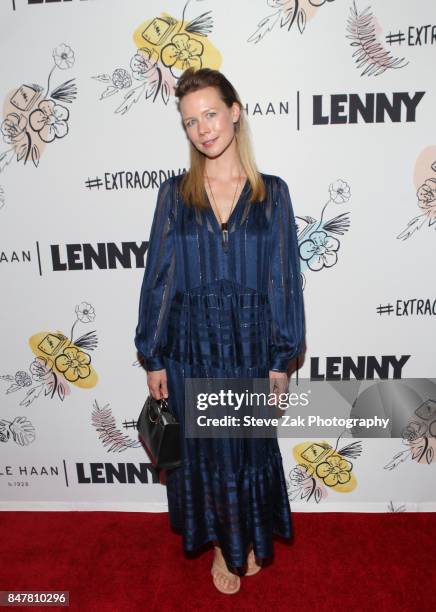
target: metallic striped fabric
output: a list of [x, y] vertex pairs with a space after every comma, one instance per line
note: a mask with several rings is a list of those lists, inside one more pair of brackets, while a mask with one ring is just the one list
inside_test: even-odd
[[[229, 247], [226, 252], [222, 247], [220, 227], [212, 208], [200, 211], [185, 204], [179, 192], [180, 177], [171, 177], [160, 186], [153, 220], [141, 293], [135, 343], [147, 370], [167, 369], [170, 406], [184, 428], [184, 382], [186, 378], [257, 378], [268, 377], [268, 370], [286, 371], [289, 360], [298, 355], [303, 346], [305, 329], [296, 227], [287, 183], [277, 176], [262, 174], [268, 195], [264, 202], [248, 203], [250, 185], [246, 182], [229, 220]], [[191, 552], [208, 541], [218, 540], [229, 566], [243, 567], [250, 542], [259, 558], [272, 555], [272, 533], [290, 537], [292, 533], [291, 517], [281, 456], [276, 438], [192, 439], [182, 436], [183, 465], [167, 473], [167, 488], [170, 523], [182, 532], [184, 549]]]
[[138, 350], [144, 357], [147, 370], [162, 369], [164, 355], [185, 363], [246, 368], [248, 361], [275, 371], [285, 371], [288, 361], [300, 352], [304, 336], [304, 317], [295, 222], [288, 187], [280, 177], [262, 174], [269, 194], [266, 202], [249, 204], [248, 199], [249, 186], [247, 182], [229, 219], [229, 249], [227, 253], [222, 249], [219, 225], [211, 208], [201, 211], [187, 207], [179, 196], [177, 187], [180, 177], [173, 177], [164, 182], [160, 188], [151, 232], [139, 309], [139, 319], [135, 340]]

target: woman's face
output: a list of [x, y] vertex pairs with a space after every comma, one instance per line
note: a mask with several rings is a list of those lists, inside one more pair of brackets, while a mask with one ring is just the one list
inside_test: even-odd
[[192, 144], [202, 153], [211, 158], [217, 157], [225, 151], [232, 141], [234, 136], [234, 124], [239, 118], [240, 112], [239, 105], [235, 102], [230, 109], [220, 97], [218, 91], [215, 87], [210, 86], [203, 89], [186, 94], [181, 100], [179, 106], [184, 126], [188, 137]]

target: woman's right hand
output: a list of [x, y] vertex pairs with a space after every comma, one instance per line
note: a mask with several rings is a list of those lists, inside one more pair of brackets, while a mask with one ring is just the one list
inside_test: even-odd
[[147, 372], [147, 382], [149, 389], [150, 393], [154, 399], [159, 400], [168, 398], [167, 377], [165, 368], [160, 370], [150, 371]]

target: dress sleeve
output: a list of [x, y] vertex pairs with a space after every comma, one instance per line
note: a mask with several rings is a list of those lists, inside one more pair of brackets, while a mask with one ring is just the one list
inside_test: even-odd
[[268, 294], [272, 317], [269, 342], [270, 370], [283, 372], [287, 371], [289, 361], [300, 353], [304, 344], [305, 328], [303, 295], [300, 274], [300, 265], [297, 234], [295, 220], [288, 186], [283, 179], [279, 178], [273, 201], [271, 258], [269, 271]]
[[162, 183], [159, 189], [149, 240], [144, 274], [140, 296], [138, 322], [136, 329], [135, 342], [136, 347], [144, 359], [144, 364], [147, 371], [161, 370], [165, 367], [162, 357], [162, 350], [166, 343], [167, 326], [168, 316], [175, 285], [174, 215], [172, 208], [172, 194], [175, 187], [170, 178]]

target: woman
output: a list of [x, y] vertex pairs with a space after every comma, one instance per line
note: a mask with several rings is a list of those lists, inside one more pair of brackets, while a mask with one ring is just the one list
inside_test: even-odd
[[[166, 180], [160, 187], [152, 226], [140, 301], [135, 343], [144, 360], [150, 394], [157, 399], [166, 398], [184, 433], [185, 378], [269, 378], [277, 390], [287, 390], [289, 361], [300, 353], [304, 339], [304, 314], [295, 223], [288, 187], [280, 177], [258, 173], [249, 142], [248, 128], [239, 97], [232, 85], [219, 71], [204, 68], [197, 71], [189, 69], [181, 76], [175, 92], [184, 129], [190, 144], [190, 169], [186, 174]], [[182, 466], [167, 472], [167, 490], [170, 524], [182, 533], [184, 550], [192, 551], [209, 541], [214, 542], [214, 557], [211, 571], [216, 588], [226, 594], [236, 593], [240, 587], [240, 574], [253, 575], [261, 569], [261, 561], [273, 553], [272, 532], [289, 539], [292, 533], [292, 524], [281, 455], [276, 438], [209, 439], [189, 438], [182, 437]]]

